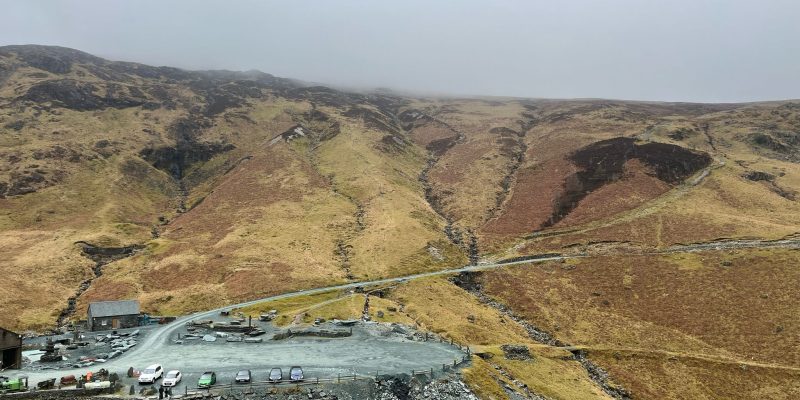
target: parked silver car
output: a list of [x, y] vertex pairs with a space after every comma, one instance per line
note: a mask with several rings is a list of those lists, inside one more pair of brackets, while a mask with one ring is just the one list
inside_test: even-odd
[[290, 379], [292, 382], [296, 382], [303, 381], [304, 379], [303, 371], [301, 367], [297, 366], [293, 366], [290, 370]]
[[280, 382], [282, 379], [282, 370], [279, 368], [272, 368], [270, 371], [268, 379], [271, 382]]

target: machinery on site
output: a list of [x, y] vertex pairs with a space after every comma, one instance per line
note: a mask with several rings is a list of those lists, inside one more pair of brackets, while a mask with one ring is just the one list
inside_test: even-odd
[[4, 377], [0, 377], [0, 394], [3, 394], [13, 392], [20, 392], [28, 390], [28, 377], [22, 377], [11, 379]]

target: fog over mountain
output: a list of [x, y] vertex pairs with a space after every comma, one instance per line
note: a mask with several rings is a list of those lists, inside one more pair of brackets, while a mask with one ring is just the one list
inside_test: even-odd
[[[180, 375], [184, 379], [169, 388], [184, 399], [451, 400], [569, 400], [800, 399], [800, 50], [797, 4], [787, 1], [638, 0], [552, 1], [168, 1], [0, 1], [0, 306], [0, 398], [21, 395], [42, 400], [109, 392], [154, 397]], [[79, 378], [86, 391], [68, 385]]]
[[744, 1], [701, 0], [649, 1], [620, 0], [555, 2], [541, 1], [398, 1], [394, 2], [264, 1], [212, 2], [204, 1], [34, 1], [1, 1], [6, 18], [0, 28], [0, 44], [48, 44], [76, 48], [111, 59], [198, 69], [258, 69], [272, 74], [352, 88], [384, 87], [421, 93], [565, 98], [592, 97], [674, 101], [733, 102], [797, 98], [800, 91], [800, 24], [800, 3], [788, 0]]

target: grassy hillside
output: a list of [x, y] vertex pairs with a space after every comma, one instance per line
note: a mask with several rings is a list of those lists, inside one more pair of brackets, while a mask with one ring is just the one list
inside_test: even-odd
[[796, 286], [800, 253], [796, 250], [771, 249], [677, 254], [658, 256], [605, 256], [571, 262], [517, 268], [487, 273], [481, 279], [485, 293], [508, 305], [533, 324], [571, 345], [586, 349], [590, 356], [609, 370], [617, 382], [645, 398], [714, 398], [723, 393], [736, 398], [791, 398], [798, 393], [797, 379], [800, 373], [800, 360], [797, 356], [795, 334], [799, 328], [795, 317], [799, 312]]

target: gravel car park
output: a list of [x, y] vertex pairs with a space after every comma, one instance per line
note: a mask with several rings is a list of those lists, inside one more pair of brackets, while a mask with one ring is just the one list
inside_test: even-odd
[[[402, 373], [415, 369], [420, 370], [451, 363], [464, 357], [464, 352], [449, 344], [434, 340], [425, 341], [425, 335], [418, 333], [412, 328], [389, 324], [359, 322], [348, 328], [352, 329], [351, 336], [332, 338], [295, 336], [281, 339], [269, 339], [281, 331], [267, 322], [253, 321], [266, 331], [265, 340], [259, 343], [191, 340], [180, 342], [188, 332], [189, 317], [169, 325], [150, 327], [139, 332], [139, 344], [122, 355], [102, 362], [102, 368], [118, 373], [124, 384], [138, 383], [138, 379], [125, 377], [125, 372], [132, 366], [163, 365], [163, 375], [173, 370], [181, 371], [181, 380], [173, 386], [164, 386], [180, 392], [197, 388], [202, 372], [215, 372], [215, 384], [235, 382], [237, 371], [251, 369], [251, 381], [285, 382], [290, 379], [289, 366], [302, 366], [305, 381], [310, 376], [324, 378], [356, 374], [363, 375]], [[82, 373], [89, 369], [98, 369], [100, 364], [79, 369], [71, 368], [77, 354], [94, 354], [93, 345], [69, 353], [71, 361], [58, 364], [57, 369], [49, 369], [47, 364], [36, 361], [27, 365], [20, 374], [28, 377], [32, 383]], [[231, 319], [206, 312], [192, 317], [225, 321]], [[317, 329], [340, 329], [332, 322], [321, 324]], [[102, 351], [111, 350], [103, 341]], [[216, 334], [212, 329], [201, 334]], [[282, 371], [272, 372], [273, 367]]]

